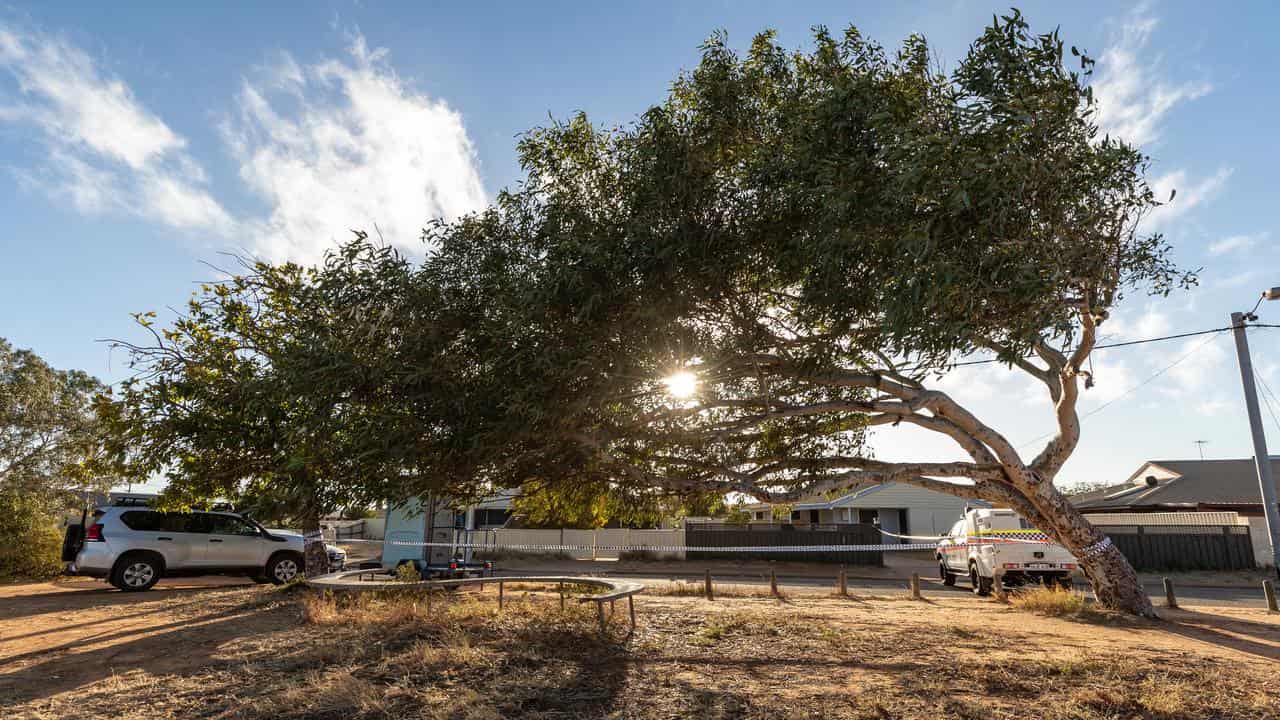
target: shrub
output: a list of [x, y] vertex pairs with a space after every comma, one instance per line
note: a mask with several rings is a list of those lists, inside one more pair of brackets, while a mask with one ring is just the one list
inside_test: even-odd
[[1090, 612], [1084, 594], [1074, 590], [1063, 590], [1045, 587], [1037, 587], [1011, 594], [1010, 601], [1012, 605], [1021, 609], [1049, 616], [1077, 616]]
[[0, 490], [0, 580], [44, 580], [58, 575], [62, 569], [61, 553], [62, 533], [55, 513], [31, 496], [12, 489]]

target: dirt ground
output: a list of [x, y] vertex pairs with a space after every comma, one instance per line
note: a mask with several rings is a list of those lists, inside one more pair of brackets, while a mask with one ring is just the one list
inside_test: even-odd
[[298, 589], [284, 592], [229, 580], [170, 581], [151, 593], [125, 594], [86, 580], [0, 587], [0, 707], [4, 718], [380, 718], [385, 717], [710, 718], [1280, 718], [1280, 616], [1244, 609], [1194, 608], [1168, 612], [1157, 622], [1108, 617], [1044, 618], [997, 602], [955, 594], [915, 601], [899, 596], [838, 598], [820, 592], [782, 597], [720, 597], [713, 602], [685, 595], [649, 594], [638, 597], [638, 629], [630, 635], [621, 606], [605, 638], [599, 634], [589, 607], [573, 604], [562, 614], [553, 596], [508, 588], [506, 609], [498, 612], [493, 591], [427, 598], [335, 600]]

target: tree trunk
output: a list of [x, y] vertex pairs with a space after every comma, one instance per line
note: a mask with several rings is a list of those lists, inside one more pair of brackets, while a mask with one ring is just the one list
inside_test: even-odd
[[308, 503], [308, 507], [301, 515], [304, 538], [304, 569], [307, 579], [328, 573], [328, 557], [324, 542], [320, 525], [320, 514], [313, 503]]
[[1038, 493], [1027, 498], [1041, 514], [1048, 527], [1041, 528], [1070, 551], [1076, 557], [1100, 604], [1107, 608], [1151, 618], [1158, 617], [1132, 566], [1106, 535], [1086, 520], [1070, 501], [1046, 480]]

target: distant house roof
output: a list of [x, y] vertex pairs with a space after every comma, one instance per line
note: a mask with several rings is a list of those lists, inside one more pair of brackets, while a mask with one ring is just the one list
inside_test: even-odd
[[[1071, 501], [1081, 510], [1112, 510], [1190, 508], [1201, 506], [1261, 506], [1262, 502], [1253, 458], [1214, 460], [1149, 460], [1124, 483], [1072, 496]], [[1280, 476], [1280, 458], [1272, 457], [1270, 461], [1274, 475]]]

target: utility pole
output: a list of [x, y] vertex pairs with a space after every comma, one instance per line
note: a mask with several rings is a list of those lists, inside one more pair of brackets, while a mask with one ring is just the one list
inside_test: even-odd
[[1252, 436], [1254, 455], [1272, 556], [1272, 562], [1280, 578], [1280, 513], [1277, 509], [1276, 493], [1257, 396], [1254, 375], [1246, 333], [1246, 319], [1256, 319], [1252, 313], [1235, 312], [1230, 315]]

